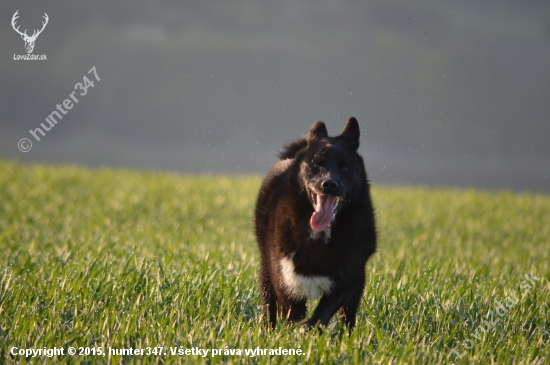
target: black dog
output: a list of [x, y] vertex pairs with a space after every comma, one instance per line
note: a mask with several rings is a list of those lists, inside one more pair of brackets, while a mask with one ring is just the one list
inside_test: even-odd
[[376, 250], [376, 236], [374, 218], [367, 177], [362, 158], [357, 154], [360, 132], [357, 120], [351, 117], [340, 136], [329, 137], [324, 123], [317, 120], [308, 134], [285, 147], [279, 156], [281, 160], [269, 170], [260, 190], [255, 210], [255, 230], [261, 255], [260, 285], [264, 316], [274, 328], [278, 314], [292, 322], [304, 320], [307, 311], [306, 300], [322, 297], [311, 318], [304, 323], [305, 327], [310, 328], [319, 323], [325, 326], [338, 309], [343, 321], [351, 331], [355, 325], [356, 314], [365, 284], [365, 263]]

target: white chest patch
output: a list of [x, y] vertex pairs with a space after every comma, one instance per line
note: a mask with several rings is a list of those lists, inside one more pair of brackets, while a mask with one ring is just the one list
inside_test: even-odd
[[292, 260], [292, 254], [289, 259], [286, 257], [280, 260], [280, 264], [283, 280], [289, 294], [296, 299], [316, 299], [325, 294], [329, 294], [333, 285], [333, 282], [331, 278], [327, 276], [304, 276], [295, 272], [295, 267]]

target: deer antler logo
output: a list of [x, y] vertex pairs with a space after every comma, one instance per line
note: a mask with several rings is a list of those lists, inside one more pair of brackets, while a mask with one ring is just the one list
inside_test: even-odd
[[20, 34], [25, 43], [25, 47], [28, 54], [32, 53], [37, 38], [45, 28], [48, 22], [49, 18], [46, 12], [44, 16], [45, 21], [43, 23], [42, 29], [38, 30], [34, 30], [33, 35], [29, 37], [26, 32], [27, 30], [26, 28], [24, 32], [19, 31], [19, 25], [16, 29], [16, 20], [19, 16], [17, 10], [12, 19], [11, 23], [13, 28], [16, 32]]

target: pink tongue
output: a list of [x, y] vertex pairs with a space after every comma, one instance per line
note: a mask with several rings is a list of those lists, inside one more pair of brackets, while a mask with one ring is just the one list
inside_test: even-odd
[[334, 206], [335, 196], [317, 195], [317, 203], [315, 207], [315, 211], [312, 215], [310, 221], [311, 228], [319, 232], [324, 231], [328, 226], [331, 222], [333, 217], [334, 212], [333, 210]]

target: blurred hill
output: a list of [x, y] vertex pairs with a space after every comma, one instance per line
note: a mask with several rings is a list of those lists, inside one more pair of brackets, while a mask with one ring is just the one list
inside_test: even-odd
[[[104, 165], [197, 172], [265, 172], [274, 161], [279, 146], [303, 134], [317, 118], [327, 122], [330, 133], [338, 133], [352, 114], [362, 123], [362, 152], [373, 182], [465, 186], [550, 192], [550, 3], [546, 1], [468, 1], [448, 0], [304, 1], [262, 2], [243, 0], [229, 2], [139, 1], [20, 2], [11, 0], [0, 3], [1, 24], [0, 31], [0, 156], [28, 161], [71, 162], [88, 165]], [[101, 79], [41, 141], [33, 141], [32, 151], [21, 153], [16, 143], [36, 128], [70, 93], [94, 65]], [[34, 55], [47, 54], [47, 61], [14, 61], [14, 54], [25, 54], [23, 41], [9, 23], [17, 9], [22, 30], [39, 28], [45, 11], [50, 21], [35, 43]]]

